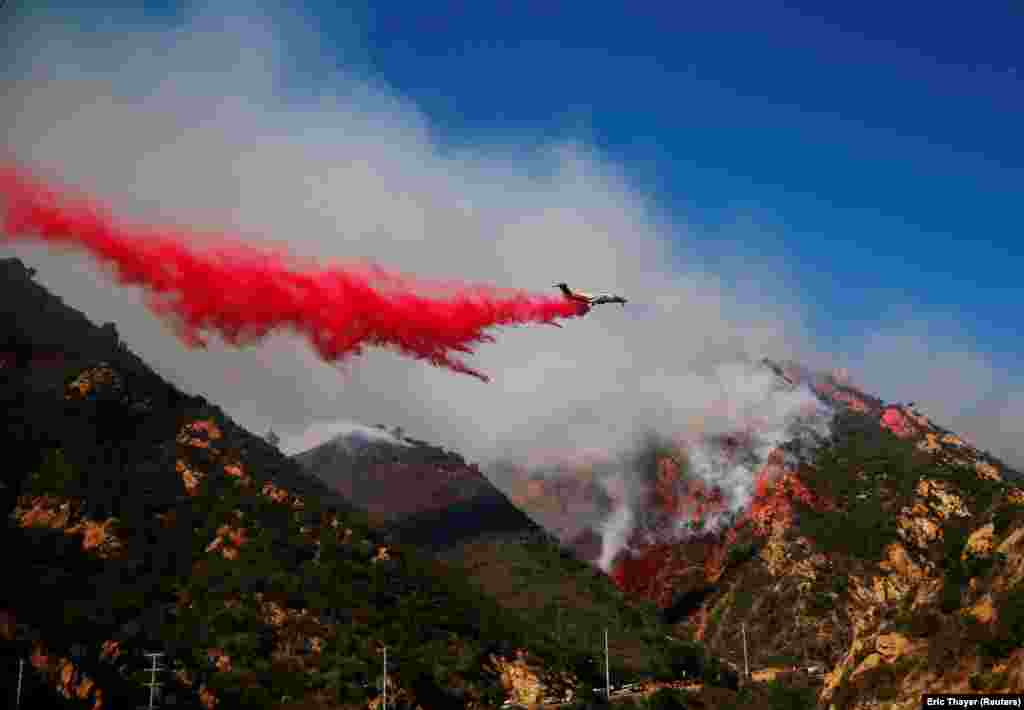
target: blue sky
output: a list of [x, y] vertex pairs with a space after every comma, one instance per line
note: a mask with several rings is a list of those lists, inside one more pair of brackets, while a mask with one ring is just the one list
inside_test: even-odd
[[[258, 57], [272, 52], [263, 33], [243, 24], [226, 25], [222, 39], [184, 49], [195, 12], [170, 3], [147, 3], [145, 9], [72, 10], [52, 3], [36, 13], [38, 37], [7, 51], [52, 73], [21, 113], [15, 149], [41, 160], [65, 162], [69, 176], [85, 175], [109, 196], [131, 187], [136, 197], [156, 194], [171, 214], [212, 214], [219, 203], [291, 239], [324, 226], [355, 231], [377, 218], [342, 214], [361, 201], [369, 211], [407, 192], [432, 216], [424, 224], [443, 224], [462, 187], [493, 214], [479, 223], [498, 232], [516, 219], [568, 205], [600, 230], [614, 230], [616, 270], [594, 249], [594, 288], [636, 286], [628, 259], [632, 239], [646, 256], [653, 224], [671, 240], [675, 265], [736, 283], [741, 309], [721, 317], [729, 324], [764, 311], [767, 324], [794, 324], [772, 310], [783, 296], [790, 296], [819, 351], [878, 350], [859, 358], [868, 388], [890, 399], [918, 399], [944, 389], [940, 419], [973, 430], [998, 430], [994, 445], [1004, 452], [1024, 434], [1021, 305], [1024, 301], [1024, 133], [1024, 7], [1012, 1], [971, 4], [728, 2], [647, 4], [644, 11], [625, 3], [428, 3], [306, 4], [300, 15], [277, 6], [263, 17], [281, 43], [273, 57], [274, 91], [261, 87]], [[351, 136], [356, 129], [379, 143], [373, 156], [383, 185], [325, 215], [308, 215], [306, 181], [328, 170], [317, 161], [345, 162], [369, 149]], [[601, 167], [557, 184], [564, 193], [546, 198], [520, 179], [533, 154], [559, 142], [577, 142], [600, 158]], [[161, 109], [145, 122], [118, 103], [78, 112], [93, 97], [60, 72], [82, 65], [115, 95], [151, 86]], [[515, 251], [498, 242], [482, 249], [466, 278], [535, 277], [529, 268], [501, 270], [486, 260]], [[209, 119], [201, 105], [220, 93], [243, 96], [253, 118]], [[251, 2], [200, 3], [202, 32], [221, 32], [209, 16], [261, 14]], [[383, 259], [412, 258], [408, 238], [397, 247], [371, 240], [357, 244]], [[138, 60], [155, 43], [148, 30], [182, 28], [176, 40]], [[465, 150], [480, 152], [482, 161], [463, 175], [452, 157]], [[62, 49], [46, 39], [62, 23], [80, 32]], [[313, 156], [282, 165], [281, 132], [292, 133], [292, 154]], [[411, 156], [395, 175], [386, 145], [388, 140]], [[416, 431], [416, 424], [381, 410], [377, 419]], [[335, 116], [318, 104], [326, 93], [342, 97]], [[354, 76], [375, 88], [367, 93], [345, 94]], [[83, 145], [72, 160], [65, 148], [72, 135]], [[609, 188], [608, 172], [621, 174], [626, 188]], [[364, 100], [376, 127], [359, 124]], [[205, 185], [190, 172], [195, 161], [203, 161]], [[494, 190], [473, 183], [481, 174], [496, 180]], [[900, 340], [904, 321], [913, 322], [912, 339]], [[630, 212], [635, 197], [650, 214]], [[575, 265], [573, 253], [557, 264]]]
[[1024, 114], [1024, 6], [1007, 2], [945, 10], [935, 4], [909, 3], [894, 12], [892, 3], [770, 3], [680, 3], [672, 10], [633, 11], [624, 3], [543, 3], [434, 3], [363, 15], [372, 67], [433, 118], [444, 140], [457, 142], [487, 135], [531, 137], [581, 134], [612, 156], [665, 206], [711, 228], [700, 250], [715, 255], [715, 228], [746, 210], [778, 236], [764, 251], [782, 255], [800, 275], [801, 288], [815, 297], [815, 327], [842, 333], [844, 321], [871, 320], [893, 300], [971, 320], [976, 333], [996, 350], [1020, 353], [1024, 332], [1018, 325], [1024, 297], [1024, 135], [1020, 132]]
[[[328, 3], [306, 3], [300, 20], [322, 35], [315, 51], [293, 44], [283, 92], [300, 97], [330, 83], [332, 65], [354, 68], [388, 84], [429, 117], [436, 141], [455, 146], [488, 141], [530, 147], [556, 139], [582, 139], [616, 162], [634, 184], [654, 197], [660, 209], [701, 227], [702, 242], [685, 244], [710, 262], [730, 258], [782, 261], [799, 276], [799, 288], [813, 300], [815, 329], [838, 336], [885, 313], [892, 302], [971, 322], [971, 331], [997, 354], [1015, 356], [1024, 349], [1024, 329], [1017, 328], [1019, 305], [1024, 302], [1024, 139], [1020, 127], [1024, 118], [1024, 7], [1012, 1], [956, 7], [922, 3], [739, 2], [731, 1], [633, 9], [633, 3]], [[736, 242], [727, 228], [739, 215], [761, 227], [760, 243]], [[178, 3], [147, 3], [147, 15], [157, 23], [178, 20], [185, 12]]]

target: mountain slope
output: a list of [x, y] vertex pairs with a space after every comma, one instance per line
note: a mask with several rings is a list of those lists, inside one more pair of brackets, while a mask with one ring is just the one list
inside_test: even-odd
[[[5, 542], [27, 560], [22, 584], [5, 587], [0, 603], [16, 621], [4, 627], [8, 650], [29, 654], [32, 667], [66, 695], [113, 707], [142, 700], [143, 651], [160, 649], [175, 672], [170, 689], [188, 704], [252, 707], [279, 703], [282, 696], [325, 695], [353, 702], [372, 694], [380, 644], [389, 645], [392, 673], [407, 694], [425, 697], [462, 687], [462, 703], [502, 694], [497, 670], [487, 670], [488, 653], [546, 644], [528, 642], [511, 618], [458, 576], [410, 551], [386, 546], [353, 507], [268, 444], [242, 430], [202, 398], [183, 395], [151, 372], [143, 363], [35, 284], [19, 263], [4, 262], [2, 321], [8, 357], [0, 374], [7, 449], [16, 463], [5, 468]], [[422, 658], [437, 658], [432, 668], [423, 666]]]
[[305, 470], [363, 509], [386, 521], [390, 539], [442, 552], [469, 541], [484, 538], [499, 538], [507, 541], [546, 537], [544, 530], [510, 502], [474, 465], [468, 465], [460, 455], [415, 439], [378, 437], [370, 441], [357, 433], [337, 436], [310, 450], [293, 457]]
[[[600, 634], [611, 624], [614, 678], [638, 673], [671, 680], [686, 669], [720, 683], [728, 680], [698, 646], [665, 642], [665, 627], [641, 605], [628, 603], [605, 576], [560, 554], [557, 545], [537, 540], [514, 547], [514, 567], [486, 548], [479, 559], [468, 553], [496, 543], [493, 537], [458, 543], [467, 553], [443, 562], [398, 542], [337, 493], [263, 440], [243, 430], [203, 398], [185, 395], [163, 380], [118, 342], [113, 327], [98, 328], [33, 282], [31, 273], [18, 260], [2, 260], [0, 264], [0, 398], [8, 463], [2, 471], [5, 546], [19, 552], [18, 584], [0, 586], [0, 687], [14, 689], [19, 658], [28, 659], [24, 707], [134, 707], [148, 697], [145, 651], [163, 651], [165, 691], [182, 707], [364, 707], [377, 702], [382, 646], [387, 647], [393, 707], [493, 707], [510, 694], [524, 701], [601, 683]], [[497, 500], [479, 480], [462, 501]]]
[[[282, 696], [325, 695], [354, 702], [371, 692], [380, 643], [389, 645], [394, 676], [420, 698], [463, 686], [466, 701], [501, 691], [496, 672], [484, 670], [488, 652], [528, 643], [489, 599], [426, 559], [384, 546], [353, 507], [268, 444], [242, 430], [202, 398], [185, 396], [156, 376], [144, 364], [36, 285], [18, 263], [5, 262], [2, 297], [8, 357], [0, 373], [7, 451], [15, 454], [5, 472], [5, 544], [23, 554], [22, 584], [5, 587], [0, 604], [15, 621], [4, 628], [7, 651], [27, 655], [35, 671], [63, 694], [97, 706], [118, 706], [143, 700], [143, 651], [160, 649], [175, 672], [169, 688], [184, 704], [255, 707], [279, 703]], [[441, 641], [452, 649], [431, 672], [419, 660]]]
[[[810, 463], [794, 473], [810, 494], [769, 512], [771, 495], [765, 497], [760, 553], [737, 572], [737, 580], [707, 599], [693, 629], [722, 652], [730, 644], [725, 629], [747, 614], [756, 631], [765, 611], [750, 600], [782, 608], [787, 630], [766, 630], [760, 647], [774, 647], [782, 657], [821, 660], [829, 670], [820, 700], [838, 707], [868, 707], [875, 702], [891, 703], [890, 707], [918, 707], [921, 692], [968, 692], [982, 688], [1018, 692], [1024, 689], [1024, 655], [1014, 651], [1024, 645], [1024, 588], [1024, 495], [1016, 472], [936, 425], [908, 405], [879, 406], [848, 385], [831, 392], [826, 385], [823, 395], [841, 394], [844, 405], [834, 424], [832, 436]], [[700, 628], [715, 615], [719, 629]], [[736, 595], [748, 606], [737, 614]]]
[[614, 629], [610, 639], [614, 675], [620, 680], [665, 675], [657, 670], [664, 662], [666, 629], [656, 608], [641, 599], [631, 599], [622, 594], [608, 577], [595, 568], [574, 558], [554, 537], [516, 507], [473, 465], [467, 465], [462, 456], [414, 439], [377, 435], [368, 439], [358, 431], [351, 435], [340, 435], [294, 458], [310, 473], [351, 496], [352, 501], [385, 522], [378, 529], [384, 540], [409, 545], [436, 555], [507, 609], [537, 628], [550, 629], [554, 633], [559, 654], [587, 654], [602, 647], [605, 627]]
[[[763, 361], [783, 389], [806, 385], [832, 413], [828, 435], [781, 442], [757, 472], [753, 501], [723, 529], [693, 533], [657, 542], [635, 533], [626, 552], [615, 558], [611, 576], [628, 596], [655, 601], [680, 637], [701, 640], [738, 670], [743, 667], [743, 634], [749, 639], [748, 660], [758, 679], [792, 678], [799, 668], [816, 670], [801, 682], [816, 687], [823, 707], [868, 707], [875, 702], [894, 701], [894, 707], [915, 707], [925, 690], [1022, 689], [1024, 654], [1014, 652], [1024, 641], [1021, 579], [1024, 575], [1024, 497], [1020, 473], [926, 418], [911, 405], [889, 404], [856, 388], [840, 375], [816, 376], [794, 364]], [[560, 526], [571, 510], [610, 508], [606, 493], [587, 468], [578, 468], [569, 477], [542, 475], [523, 481], [516, 501], [585, 559], [595, 563], [602, 547], [600, 535], [589, 529], [570, 538]], [[690, 524], [721, 511], [721, 492], [690, 475], [686, 457], [669, 450], [653, 451], [651, 503], [691, 515]], [[538, 553], [523, 554], [529, 548], [473, 543], [459, 546], [461, 561], [489, 584], [507, 607], [536, 605], [534, 587], [517, 588], [508, 568], [526, 569]], [[712, 445], [741, 451], [749, 432], [712, 439]], [[554, 585], [541, 596], [546, 599], [572, 597]], [[541, 622], [557, 628], [557, 616], [547, 616]]]
[[[817, 395], [836, 410], [828, 437], [797, 455], [776, 449], [758, 471], [754, 498], [731, 525], [714, 534], [705, 531], [658, 543], [633, 539], [630, 553], [619, 558], [611, 572], [622, 589], [657, 601], [676, 622], [678, 635], [704, 641], [713, 652], [742, 668], [746, 638], [750, 665], [762, 679], [809, 667], [821, 668], [817, 687], [822, 708], [919, 707], [922, 692], [1023, 691], [1024, 687], [1024, 494], [1018, 473], [927, 419], [910, 405], [887, 405], [834, 376], [810, 380]], [[675, 510], [714, 512], [717, 492], [692, 479], [684, 454], [668, 452], [657, 464], [659, 488], [652, 493], [695, 497]], [[789, 382], [807, 381], [808, 375], [795, 366], [765, 363]]]

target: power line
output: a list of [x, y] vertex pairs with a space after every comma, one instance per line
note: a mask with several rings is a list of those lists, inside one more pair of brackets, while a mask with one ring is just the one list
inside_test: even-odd
[[741, 623], [741, 627], [743, 639], [744, 658], [745, 678], [745, 682], [749, 681], [749, 666], [748, 662], [747, 641], [745, 630], [745, 623]]
[[[16, 709], [20, 709], [20, 703], [22, 683], [23, 672], [24, 662], [24, 657], [19, 660], [19, 670], [17, 686], [17, 692]], [[2, 8], [2, 0], [0, 0], [0, 8]]]
[[143, 654], [152, 658], [153, 664], [152, 668], [148, 669], [151, 673], [151, 681], [146, 684], [150, 689], [150, 696], [148, 710], [154, 710], [155, 695], [156, 688], [163, 684], [156, 681], [156, 672], [166, 670], [164, 667], [158, 667], [158, 663], [157, 659], [165, 655], [163, 652], [152, 652]]
[[610, 681], [609, 654], [608, 643], [608, 630], [606, 627], [605, 632], [605, 654], [606, 676], [606, 696], [610, 701], [610, 688], [611, 690]]

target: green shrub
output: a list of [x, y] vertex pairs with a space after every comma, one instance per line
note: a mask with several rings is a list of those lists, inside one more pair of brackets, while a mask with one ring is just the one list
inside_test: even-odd
[[763, 661], [763, 665], [771, 667], [791, 667], [799, 664], [799, 659], [794, 656], [786, 654], [774, 654], [765, 657]]
[[702, 674], [702, 679], [705, 684], [724, 688], [737, 689], [739, 685], [739, 679], [737, 673], [720, 661], [718, 657], [709, 655], [706, 660]]
[[1006, 672], [1002, 673], [984, 672], [971, 675], [969, 681], [970, 689], [975, 692], [982, 692], [999, 688], [1006, 682], [1008, 676]]
[[753, 558], [758, 553], [758, 546], [753, 542], [734, 545], [729, 550], [727, 560], [727, 566], [737, 566]]
[[809, 611], [816, 615], [823, 615], [829, 613], [835, 606], [835, 602], [831, 596], [824, 592], [817, 592], [809, 598], [808, 605]]
[[26, 489], [26, 493], [35, 495], [52, 494], [73, 495], [72, 487], [78, 482], [78, 475], [75, 469], [67, 459], [62, 449], [48, 449], [44, 454], [42, 462], [37, 471], [30, 474]]
[[867, 501], [853, 506], [848, 512], [821, 512], [798, 504], [800, 529], [826, 553], [838, 553], [865, 560], [877, 560], [883, 556], [885, 548], [898, 537], [893, 517], [875, 502]]
[[677, 642], [668, 645], [666, 653], [672, 678], [679, 678], [684, 676], [693, 678], [700, 677], [703, 673], [706, 657], [706, 652], [699, 644], [692, 642]]
[[964, 586], [968, 582], [957, 568], [956, 570], [947, 570], [944, 578], [944, 582], [940, 599], [940, 607], [944, 613], [952, 613], [960, 608]]
[[813, 689], [789, 685], [781, 681], [776, 680], [767, 683], [768, 706], [773, 710], [813, 710], [816, 706], [816, 696]]
[[946, 570], [961, 568], [961, 555], [967, 542], [969, 531], [965, 521], [955, 520], [947, 523], [943, 528], [943, 566]]
[[965, 575], [968, 579], [976, 577], [984, 577], [993, 567], [998, 560], [998, 553], [987, 556], [979, 556], [969, 552], [965, 559], [961, 563]]
[[840, 595], [844, 594], [847, 590], [849, 583], [848, 577], [844, 574], [834, 574], [831, 579], [831, 583], [832, 591]]
[[1024, 521], [1024, 506], [1008, 503], [1005, 504], [998, 508], [993, 516], [994, 534], [997, 536], [1001, 536], [1009, 530], [1012, 525], [1016, 522]]
[[1024, 647], [1024, 586], [1019, 585], [1000, 599], [997, 604], [997, 615], [998, 619], [994, 638], [982, 644], [983, 651], [988, 655], [995, 658], [1005, 657], [1018, 648]]
[[972, 577], [982, 577], [990, 571], [998, 558], [994, 555], [987, 557], [982, 557], [969, 553], [963, 557], [963, 553], [968, 536], [968, 528], [964, 522], [957, 521], [944, 526], [943, 551], [944, 584], [940, 604], [944, 612], [951, 613], [959, 609], [964, 589]]
[[753, 594], [748, 588], [740, 588], [735, 591], [734, 601], [733, 604], [736, 611], [741, 614], [747, 612], [752, 608], [754, 599]]
[[649, 710], [686, 710], [687, 707], [686, 698], [683, 691], [676, 690], [668, 688], [660, 688], [647, 699], [646, 705]]

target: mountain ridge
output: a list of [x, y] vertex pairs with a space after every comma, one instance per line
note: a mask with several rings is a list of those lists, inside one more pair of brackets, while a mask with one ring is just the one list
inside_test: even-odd
[[340, 434], [308, 450], [291, 456], [306, 470], [363, 509], [386, 520], [385, 528], [389, 539], [416, 545], [439, 554], [473, 540], [556, 542], [554, 537], [516, 507], [480, 470], [477, 464], [468, 464], [460, 454], [418, 440], [404, 437], [393, 441], [383, 438], [351, 445], [351, 434]]
[[[381, 696], [374, 683], [383, 645], [389, 649], [390, 701], [397, 707], [494, 707], [507, 697], [535, 702], [543, 696], [562, 697], [571, 690], [588, 695], [602, 675], [592, 661], [603, 623], [617, 617], [612, 673], [620, 678], [641, 672], [672, 680], [685, 668], [724, 683], [724, 677], [698, 644], [669, 648], [658, 616], [625, 599], [605, 576], [561, 553], [549, 540], [510, 545], [480, 538], [472, 541], [472, 559], [445, 562], [391, 538], [381, 524], [264, 440], [236, 425], [221, 409], [168, 383], [120, 343], [113, 325], [100, 328], [32, 281], [33, 272], [17, 259], [0, 260], [0, 397], [11, 464], [3, 470], [4, 541], [27, 561], [18, 585], [0, 590], [1, 687], [14, 688], [19, 658], [27, 661], [24, 702], [34, 707], [119, 707], [146, 701], [146, 651], [160, 650], [169, 669], [164, 690], [181, 707], [227, 710], [232, 707], [375, 707]], [[501, 560], [510, 549], [517, 560], [513, 568]]]
[[[921, 692], [1024, 692], [1024, 493], [1018, 472], [903, 404], [889, 404], [852, 386], [840, 373], [818, 376], [791, 363], [761, 363], [790, 386], [806, 386], [835, 410], [828, 434], [803, 446], [786, 439], [758, 466], [750, 506], [718, 518], [729, 499], [693, 474], [693, 462], [672, 441], [654, 441], [642, 457], [651, 505], [659, 505], [675, 538], [629, 541], [604, 575], [585, 554], [579, 560], [529, 513], [531, 495], [572, 513], [571, 496], [616, 499], [590, 478], [562, 485], [556, 479], [528, 481], [509, 498], [457, 454], [403, 436], [398, 447], [332, 447], [346, 454], [319, 462], [350, 479], [353, 494], [380, 508], [366, 512], [300, 463], [238, 426], [217, 407], [170, 385], [120, 343], [114, 326], [97, 327], [32, 281], [32, 272], [17, 260], [0, 260], [0, 391], [12, 464], [0, 476], [6, 542], [28, 559], [22, 584], [0, 591], [0, 650], [29, 660], [34, 707], [117, 707], [144, 695], [143, 651], [161, 648], [172, 671], [168, 688], [184, 707], [375, 707], [381, 697], [372, 688], [382, 645], [387, 645], [396, 684], [388, 700], [409, 706], [485, 708], [510, 698], [528, 704], [601, 685], [602, 672], [592, 661], [609, 626], [613, 678], [675, 685], [684, 671], [705, 681], [674, 701], [682, 707], [805, 707], [812, 692], [820, 708], [918, 707]], [[755, 431], [704, 438], [724, 456], [742, 455], [757, 441]], [[753, 682], [740, 685], [747, 637]], [[404, 497], [381, 497], [397, 481], [410, 483]], [[493, 527], [496, 510], [508, 511], [509, 525]], [[574, 549], [601, 547], [592, 537]], [[10, 662], [1, 679], [13, 687]], [[817, 665], [821, 675], [793, 672]]]
[[[893, 708], [917, 707], [921, 692], [1020, 691], [1024, 688], [1024, 654], [1015, 650], [1024, 644], [1024, 544], [1024, 493], [1019, 472], [934, 423], [910, 405], [886, 403], [831, 375], [811, 382], [814, 391], [837, 410], [829, 434], [808, 459], [791, 465], [771, 456], [759, 473], [756, 496], [743, 516], [720, 535], [695, 539], [676, 546], [653, 545], [622, 561], [613, 574], [621, 586], [665, 600], [662, 590], [671, 590], [680, 634], [707, 642], [712, 650], [737, 665], [744, 658], [740, 636], [751, 635], [758, 640], [752, 661], [772, 676], [814, 664], [828, 669], [818, 694], [821, 707], [866, 708], [883, 701]], [[808, 376], [793, 365], [768, 363], [789, 382], [808, 382]]]

